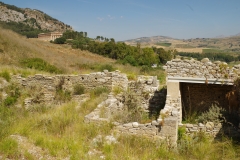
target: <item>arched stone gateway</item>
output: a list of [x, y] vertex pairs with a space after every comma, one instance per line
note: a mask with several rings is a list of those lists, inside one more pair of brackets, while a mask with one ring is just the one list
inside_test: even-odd
[[[160, 115], [158, 121], [164, 121], [165, 125], [162, 126], [160, 134], [163, 137], [167, 137], [171, 139], [174, 143], [177, 139], [177, 127], [182, 125], [182, 121], [184, 114], [184, 109], [194, 109], [198, 111], [204, 111], [208, 109], [211, 105], [216, 104], [226, 108], [229, 112], [233, 107], [229, 105], [229, 99], [233, 99], [234, 97], [226, 98], [226, 95], [233, 96], [228, 92], [231, 92], [233, 88], [233, 83], [240, 73], [240, 65], [237, 65], [231, 68], [225, 63], [220, 61], [212, 62], [207, 58], [204, 58], [201, 62], [193, 59], [189, 60], [173, 59], [172, 61], [168, 61], [164, 67], [167, 73], [167, 79], [166, 77], [167, 87], [167, 95], [165, 107], [160, 111]], [[193, 127], [197, 132], [199, 129], [199, 125], [186, 125], [186, 129], [191, 128], [190, 131]], [[212, 132], [218, 132], [220, 129], [213, 129]], [[239, 103], [233, 103], [238, 105], [239, 108]], [[169, 122], [171, 126], [167, 126]], [[211, 133], [212, 135], [217, 134], [215, 133]], [[236, 106], [234, 106], [235, 110], [236, 112]]]

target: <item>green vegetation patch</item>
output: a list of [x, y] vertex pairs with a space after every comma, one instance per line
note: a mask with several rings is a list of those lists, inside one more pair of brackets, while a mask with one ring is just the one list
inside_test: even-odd
[[0, 77], [2, 77], [7, 81], [9, 82], [11, 78], [10, 73], [9, 72], [5, 70], [5, 71], [0, 72]]
[[173, 44], [171, 43], [162, 43], [159, 42], [155, 44], [157, 45], [167, 47], [169, 47]]
[[188, 44], [176, 44], [176, 48], [196, 48]]
[[203, 54], [198, 53], [182, 52], [178, 52], [177, 54], [181, 56], [196, 58], [198, 60], [202, 60], [204, 58], [208, 58], [212, 61], [218, 61], [216, 60], [227, 62], [237, 61], [240, 59], [240, 55], [239, 57], [234, 57], [236, 56], [226, 53], [221, 53], [217, 52], [213, 53], [207, 52], [209, 53], [201, 53]]
[[210, 49], [202, 49], [202, 53], [223, 53], [225, 51], [221, 50], [212, 48]]
[[19, 154], [18, 149], [18, 143], [16, 142], [17, 141], [10, 138], [7, 138], [3, 140], [0, 144], [0, 151], [4, 153], [5, 153], [6, 157], [11, 158], [18, 159]]
[[[45, 33], [50, 31], [42, 30], [40, 29], [40, 25], [38, 29], [34, 28], [31, 26], [23, 23], [11, 22], [0, 22], [0, 26], [5, 29], [9, 29], [12, 30], [17, 33], [25, 36], [28, 38], [37, 38], [39, 33]], [[37, 25], [37, 23], [33, 21], [36, 19], [29, 19], [31, 20], [27, 20], [29, 21], [33, 24], [35, 24]]]
[[13, 5], [9, 5], [2, 2], [0, 2], [0, 5], [7, 7], [8, 9], [16, 11], [21, 13], [24, 14], [24, 10]]
[[48, 63], [42, 59], [38, 58], [27, 58], [29, 59], [25, 59], [21, 61], [21, 64], [26, 67], [29, 68], [38, 70], [42, 71], [46, 71], [47, 72], [59, 74], [63, 73], [63, 71], [62, 71], [56, 67]]

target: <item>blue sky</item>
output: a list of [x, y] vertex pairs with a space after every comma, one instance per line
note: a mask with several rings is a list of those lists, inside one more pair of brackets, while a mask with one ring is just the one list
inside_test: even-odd
[[113, 38], [118, 41], [142, 37], [159, 36], [167, 36], [180, 39], [199, 38], [210, 38], [222, 35], [227, 36], [234, 35], [240, 33], [240, 0], [0, 0], [2, 2], [24, 8], [38, 9], [63, 22], [72, 26], [77, 31], [81, 31], [88, 32], [89, 37], [94, 38], [99, 35], [109, 38]]

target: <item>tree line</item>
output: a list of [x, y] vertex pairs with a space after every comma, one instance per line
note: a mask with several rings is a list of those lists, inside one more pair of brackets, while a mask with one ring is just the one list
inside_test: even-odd
[[194, 53], [182, 52], [178, 52], [177, 55], [189, 57], [196, 58], [198, 60], [200, 60], [204, 58], [208, 58], [212, 61], [217, 61], [217, 60], [226, 62], [228, 63], [234, 61], [238, 61], [240, 60], [240, 56], [235, 56], [225, 53], [200, 53], [202, 54], [198, 53]]
[[[160, 48], [152, 47], [148, 47], [142, 48], [140, 43], [139, 43], [135, 46], [131, 46], [126, 44], [123, 42], [115, 42], [114, 38], [108, 38], [100, 36], [98, 36], [94, 39], [88, 38], [86, 32], [66, 31], [61, 38], [57, 38], [54, 42], [55, 43], [61, 44], [62, 43], [66, 43], [71, 44], [72, 48], [77, 48], [83, 50], [87, 50], [93, 53], [94, 53], [107, 57], [118, 60], [119, 63], [125, 64], [127, 63], [133, 66], [150, 66], [154, 64], [164, 64], [169, 60], [171, 60], [176, 51], [165, 51], [164, 49]], [[70, 39], [72, 40], [67, 40]]]

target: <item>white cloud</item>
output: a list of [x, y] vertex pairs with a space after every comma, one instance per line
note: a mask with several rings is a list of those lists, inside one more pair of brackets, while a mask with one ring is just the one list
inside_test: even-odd
[[110, 15], [108, 15], [108, 18], [110, 19], [114, 19], [116, 18]]
[[105, 19], [103, 18], [98, 17], [97, 19], [100, 21], [103, 21]]

